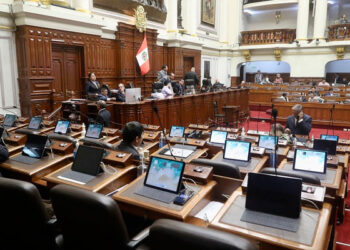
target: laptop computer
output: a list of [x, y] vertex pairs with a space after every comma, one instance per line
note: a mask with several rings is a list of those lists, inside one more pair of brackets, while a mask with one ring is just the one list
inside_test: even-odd
[[317, 150], [326, 151], [328, 155], [332, 155], [332, 156], [336, 155], [337, 147], [337, 141], [333, 140], [315, 139], [314, 140], [313, 149]]
[[273, 153], [275, 148], [275, 146], [278, 142], [278, 138], [277, 136], [263, 135], [259, 135], [259, 139], [258, 146], [266, 149], [266, 153]]
[[70, 122], [68, 121], [63, 120], [59, 120], [56, 125], [54, 132], [54, 133], [59, 134], [66, 135], [68, 131], [70, 124]]
[[209, 139], [210, 144], [216, 145], [218, 146], [222, 146], [224, 145], [227, 138], [228, 132], [226, 131], [212, 130], [211, 132], [210, 141]]
[[183, 141], [184, 131], [185, 133], [185, 127], [179, 126], [171, 126], [170, 133], [169, 132], [169, 137], [174, 138], [172, 137], [177, 137], [178, 141]]
[[299, 218], [301, 210], [301, 200], [302, 182], [301, 178], [296, 178], [257, 173], [248, 173], [248, 182], [245, 207], [246, 208], [241, 218], [242, 221], [290, 231], [297, 232], [300, 221]]
[[42, 117], [32, 117], [29, 123], [28, 128], [29, 129], [33, 130], [37, 130], [39, 129], [42, 122]]
[[3, 122], [3, 127], [6, 128], [13, 127], [15, 122], [17, 118], [17, 116], [12, 114], [6, 114]]
[[338, 143], [339, 137], [335, 135], [331, 135], [321, 134], [320, 139], [326, 140], [330, 140], [337, 141]]
[[296, 149], [294, 154], [293, 169], [293, 170], [307, 172], [316, 176], [323, 180], [326, 178], [327, 162], [327, 152], [323, 151], [316, 150], [300, 149]]
[[105, 150], [101, 148], [92, 147], [83, 145], [80, 145], [78, 149], [71, 169], [58, 176], [58, 178], [80, 184], [84, 185], [96, 177], [100, 173], [104, 171], [100, 166]]
[[185, 163], [181, 161], [170, 160], [157, 157], [152, 157], [150, 163], [144, 182], [143, 186], [138, 190], [135, 193], [142, 196], [169, 204], [179, 195], [181, 187], [182, 181], [183, 172], [185, 167]]
[[10, 159], [12, 160], [26, 164], [33, 164], [40, 160], [44, 155], [45, 157], [45, 148], [47, 141], [48, 137], [47, 136], [31, 134], [28, 134], [26, 143], [23, 149], [22, 150], [22, 154], [14, 157]]
[[97, 139], [101, 138], [101, 136], [103, 129], [103, 125], [101, 124], [89, 124], [87, 131], [85, 135], [86, 138], [90, 138]]
[[251, 143], [249, 142], [244, 141], [226, 140], [225, 144], [223, 157], [223, 161], [232, 164], [234, 164], [239, 167], [245, 167], [249, 165], [251, 156], [250, 154], [251, 148]]

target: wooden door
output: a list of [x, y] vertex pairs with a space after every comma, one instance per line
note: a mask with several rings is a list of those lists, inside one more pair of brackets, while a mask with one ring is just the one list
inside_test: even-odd
[[194, 68], [194, 57], [184, 57], [183, 62], [183, 68], [184, 72], [183, 73], [185, 74], [190, 71], [193, 66]]
[[57, 108], [63, 100], [66, 100], [70, 98], [82, 98], [81, 74], [81, 51], [79, 47], [73, 46], [53, 46], [52, 61], [53, 59], [53, 71], [54, 79], [52, 88], [54, 93], [53, 96], [53, 109]]

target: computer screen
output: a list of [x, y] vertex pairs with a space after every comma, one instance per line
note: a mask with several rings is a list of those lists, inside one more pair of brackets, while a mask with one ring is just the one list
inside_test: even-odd
[[99, 139], [101, 135], [103, 129], [103, 125], [101, 124], [89, 124], [87, 131], [85, 136], [89, 138]]
[[54, 132], [55, 133], [62, 134], [66, 134], [69, 127], [70, 123], [69, 121], [59, 120], [56, 125]]
[[47, 140], [48, 137], [46, 136], [36, 135], [32, 134], [28, 134], [26, 143], [22, 151], [22, 155], [27, 156], [34, 158], [42, 158], [43, 154], [44, 156], [45, 147]]
[[211, 130], [211, 134], [210, 141], [212, 143], [217, 143], [224, 144], [226, 140], [228, 132], [224, 131], [213, 130], [212, 132]]
[[81, 144], [78, 148], [77, 153], [72, 166], [72, 170], [75, 171], [95, 176], [99, 173], [100, 169], [100, 164], [102, 160], [105, 149], [93, 147], [82, 145]]
[[141, 88], [131, 88], [129, 89], [125, 89], [125, 99], [126, 101], [124, 102], [128, 103], [137, 102], [141, 100]]
[[171, 128], [169, 136], [172, 137], [183, 137], [185, 129], [184, 127], [180, 126], [171, 126]]
[[321, 135], [320, 139], [327, 140], [337, 141], [338, 142], [339, 137], [335, 135], [331, 135], [321, 134]]
[[249, 142], [242, 141], [226, 140], [224, 152], [224, 159], [236, 160], [245, 161], [249, 161], [250, 159], [250, 153], [251, 143]]
[[29, 129], [38, 130], [40, 127], [41, 121], [42, 123], [42, 118], [40, 117], [32, 117], [28, 126]]
[[259, 137], [259, 141], [258, 146], [263, 148], [272, 150], [275, 149], [275, 146], [278, 142], [278, 138], [277, 136], [261, 135]]
[[315, 139], [313, 145], [313, 149], [318, 150], [325, 151], [330, 155], [336, 155], [337, 147], [337, 141], [331, 140], [329, 140]]
[[324, 151], [309, 150], [303, 149], [296, 149], [295, 152], [294, 156], [293, 169], [296, 170], [323, 174], [326, 173], [327, 153]]
[[145, 186], [147, 186], [175, 193], [178, 193], [181, 185], [181, 181], [183, 173], [185, 167], [185, 163], [183, 162], [172, 160], [155, 157], [152, 157], [147, 173], [144, 183]]
[[17, 118], [17, 116], [12, 114], [6, 114], [6, 115], [3, 122], [3, 126], [8, 127], [12, 127], [14, 124]]

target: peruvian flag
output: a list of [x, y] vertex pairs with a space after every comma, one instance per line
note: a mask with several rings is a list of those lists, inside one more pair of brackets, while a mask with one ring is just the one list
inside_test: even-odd
[[141, 75], [145, 75], [150, 70], [150, 66], [148, 50], [146, 36], [146, 34], [140, 48], [137, 53], [136, 58], [138, 62], [139, 66], [141, 70]]

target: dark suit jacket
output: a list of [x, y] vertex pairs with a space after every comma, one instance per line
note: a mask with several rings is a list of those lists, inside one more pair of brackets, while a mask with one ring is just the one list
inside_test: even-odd
[[116, 101], [123, 102], [125, 102], [125, 95], [122, 93], [118, 91], [116, 94]]
[[292, 134], [307, 135], [309, 135], [310, 130], [311, 132], [312, 124], [312, 117], [308, 115], [304, 114], [303, 117], [303, 121], [301, 122], [297, 122], [295, 125], [295, 118], [293, 115], [288, 117], [286, 123], [286, 128], [288, 128], [290, 129]]
[[131, 153], [133, 158], [133, 159], [138, 160], [140, 160], [140, 157], [138, 152], [132, 145], [128, 144], [123, 141], [118, 145], [120, 146], [117, 146], [117, 150], [123, 151], [129, 153]]
[[106, 127], [109, 127], [110, 126], [111, 114], [107, 109], [101, 109], [98, 113], [97, 117], [96, 122], [102, 124]]
[[188, 72], [187, 72], [184, 77], [184, 80], [191, 79], [193, 79], [196, 86], [199, 82], [199, 81], [198, 77], [196, 73], [192, 71]]
[[91, 81], [89, 80], [86, 85], [86, 92], [87, 96], [90, 94], [99, 94], [101, 90], [101, 86], [100, 86], [99, 82], [96, 81], [97, 87], [99, 88], [96, 88], [95, 84]]

